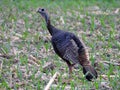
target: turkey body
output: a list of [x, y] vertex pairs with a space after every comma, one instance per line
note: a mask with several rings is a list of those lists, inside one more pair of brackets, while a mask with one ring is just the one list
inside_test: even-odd
[[52, 35], [52, 39], [51, 39], [54, 50], [63, 60], [72, 62], [74, 64], [79, 63], [79, 62], [78, 47], [76, 43], [73, 38], [73, 36], [76, 36], [73, 34], [68, 32], [64, 32], [60, 31], [61, 32], [57, 33], [53, 36]]
[[50, 18], [48, 14], [45, 9], [43, 9], [39, 8], [38, 12], [39, 12], [44, 19], [45, 19], [47, 28], [52, 37], [51, 40], [54, 50], [58, 56], [62, 58], [67, 64], [69, 69], [69, 73], [72, 73], [72, 68], [76, 63], [81, 65], [83, 69], [83, 74], [85, 74], [87, 80], [91, 81], [93, 78], [97, 78], [97, 73], [93, 66], [91, 64], [87, 53], [85, 47], [84, 43], [75, 35], [72, 33], [61, 30], [56, 28], [52, 25], [51, 26]]

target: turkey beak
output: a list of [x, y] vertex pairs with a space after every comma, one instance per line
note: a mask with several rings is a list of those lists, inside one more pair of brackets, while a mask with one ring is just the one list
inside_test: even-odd
[[37, 11], [37, 13], [40, 13], [41, 12], [41, 8], [40, 7]]
[[38, 8], [37, 13], [40, 13], [39, 9]]

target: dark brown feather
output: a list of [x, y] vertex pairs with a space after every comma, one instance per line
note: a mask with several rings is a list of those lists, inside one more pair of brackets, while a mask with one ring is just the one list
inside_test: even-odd
[[71, 42], [66, 48], [65, 52], [63, 56], [64, 59], [69, 60], [73, 63], [76, 64], [74, 63], [79, 63], [79, 59], [78, 48], [76, 44], [72, 38], [70, 41]]

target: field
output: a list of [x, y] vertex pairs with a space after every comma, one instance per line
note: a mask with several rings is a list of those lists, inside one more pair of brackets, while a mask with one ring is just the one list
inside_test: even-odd
[[[120, 0], [0, 0], [0, 90], [43, 90], [46, 86], [53, 75], [57, 72], [59, 72], [59, 74], [55, 80], [51, 85], [50, 90], [120, 90]], [[49, 13], [51, 20], [52, 25], [60, 29], [67, 31], [72, 32], [76, 35], [83, 40], [89, 52], [90, 58], [92, 64], [96, 69], [98, 73], [98, 78], [92, 82], [87, 81], [84, 76], [82, 72], [81, 66], [74, 69], [71, 80], [69, 80], [69, 75], [68, 68], [65, 62], [60, 58], [56, 55], [51, 44], [50, 39], [51, 37], [48, 31], [44, 20], [37, 11], [39, 7], [45, 8]], [[50, 63], [53, 66], [46, 66]]]

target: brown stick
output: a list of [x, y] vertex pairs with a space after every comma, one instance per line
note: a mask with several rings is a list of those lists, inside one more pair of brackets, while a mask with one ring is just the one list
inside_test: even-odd
[[52, 77], [47, 85], [44, 90], [49, 90], [50, 87], [53, 82], [57, 76], [58, 75], [60, 74], [57, 72], [56, 72], [53, 77]]

